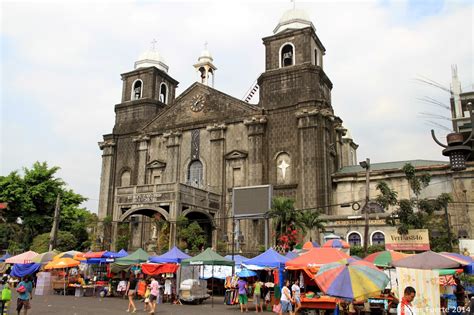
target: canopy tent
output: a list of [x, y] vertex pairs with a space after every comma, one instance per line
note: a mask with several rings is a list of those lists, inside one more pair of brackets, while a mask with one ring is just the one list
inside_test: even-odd
[[154, 264], [156, 263], [143, 263], [141, 267], [144, 274], [151, 275], [156, 275], [166, 273], [175, 273], [178, 269], [178, 265], [174, 263]]
[[4, 261], [12, 256], [7, 252], [8, 253], [4, 254], [1, 258], [0, 256], [0, 262], [6, 262]]
[[290, 251], [284, 256], [287, 258], [291, 260], [292, 259], [299, 257], [300, 256], [296, 253], [292, 251]]
[[114, 264], [125, 265], [132, 265], [141, 263], [146, 262], [149, 258], [149, 254], [144, 251], [144, 250], [140, 248], [136, 250], [136, 251], [129, 255], [124, 257], [118, 258], [116, 259]]
[[149, 261], [153, 263], [179, 263], [184, 259], [186, 259], [192, 257], [179, 250], [175, 245], [172, 249], [165, 253], [159, 256], [150, 256]]
[[270, 247], [268, 250], [261, 254], [253, 258], [243, 261], [242, 263], [247, 269], [256, 270], [268, 268], [284, 268], [285, 264], [289, 259], [286, 257], [280, 254]]
[[232, 266], [235, 264], [234, 261], [227, 259], [224, 257], [215, 252], [210, 248], [208, 248], [203, 252], [201, 253], [196, 256], [182, 260], [181, 263], [183, 266], [192, 265], [219, 265]]
[[[218, 266], [234, 266], [236, 262], [229, 260], [215, 252], [211, 248], [207, 248], [205, 251], [193, 257], [182, 260], [181, 263], [182, 266], [204, 266], [208, 265], [212, 266], [212, 273], [213, 273], [214, 269], [213, 267], [217, 265]], [[214, 276], [212, 275], [212, 283], [214, 280]], [[213, 293], [212, 295], [212, 306], [213, 304]]]
[[45, 266], [46, 271], [47, 270], [50, 269], [58, 269], [74, 267], [79, 265], [81, 263], [80, 262], [71, 258], [65, 257], [67, 258], [60, 258], [52, 261]]
[[438, 269], [459, 268], [468, 264], [462, 263], [446, 256], [432, 251], [428, 251], [410, 256], [391, 263], [395, 267], [400, 267], [414, 269], [422, 269], [429, 270]]
[[107, 252], [105, 251], [101, 251], [99, 252], [88, 252], [83, 255], [83, 257], [87, 259], [94, 258], [99, 258], [103, 257], [103, 254]]
[[34, 263], [45, 264], [53, 260], [54, 256], [55, 256], [60, 252], [58, 252], [54, 250], [53, 251], [49, 251], [44, 253], [38, 254], [37, 256], [33, 257], [32, 262]]
[[32, 262], [31, 260], [36, 256], [39, 254], [33, 251], [29, 251], [24, 253], [23, 253], [6, 259], [5, 261], [6, 263], [15, 264], [28, 264]]
[[123, 249], [122, 248], [119, 252], [105, 251], [101, 257], [104, 258], [114, 259], [128, 256], [129, 254]]
[[335, 248], [312, 248], [312, 249], [300, 256], [294, 259], [287, 261], [285, 265], [286, 265], [287, 269], [299, 269], [319, 267], [325, 264], [332, 263], [344, 259], [350, 258], [350, 256], [343, 252]]
[[71, 250], [69, 251], [63, 252], [59, 254], [54, 257], [54, 260], [61, 258], [75, 258], [76, 255], [77, 256], [82, 254], [82, 253], [78, 251]]
[[248, 260], [249, 258], [239, 255], [233, 255], [233, 258], [232, 255], [226, 255], [225, 258], [229, 260], [233, 260], [235, 262], [235, 266], [240, 266], [244, 260]]
[[10, 275], [15, 277], [19, 277], [19, 278], [32, 274], [38, 270], [41, 266], [41, 264], [39, 263], [30, 263], [26, 264], [15, 264], [12, 269]]

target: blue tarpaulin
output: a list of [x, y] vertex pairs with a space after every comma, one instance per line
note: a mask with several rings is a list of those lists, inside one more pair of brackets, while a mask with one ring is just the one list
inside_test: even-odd
[[90, 258], [86, 260], [85, 263], [90, 264], [101, 264], [108, 263], [107, 258]]
[[3, 262], [7, 259], [11, 257], [13, 257], [8, 253], [7, 253], [1, 257], [0, 258], [0, 262]]
[[190, 258], [191, 257], [180, 250], [175, 246], [172, 249], [165, 253], [159, 256], [151, 256], [149, 259], [150, 262], [155, 263], [180, 263], [182, 259]]
[[242, 263], [247, 266], [255, 266], [263, 268], [285, 268], [285, 262], [290, 259], [280, 254], [271, 248], [263, 253], [253, 258], [243, 261]]
[[106, 251], [102, 256], [102, 258], [119, 258], [123, 257], [128, 256], [128, 253], [123, 249], [122, 249], [118, 252]]
[[11, 273], [11, 276], [19, 277], [23, 277], [27, 275], [29, 275], [37, 271], [41, 266], [41, 264], [31, 263], [29, 264], [15, 264], [12, 269]]

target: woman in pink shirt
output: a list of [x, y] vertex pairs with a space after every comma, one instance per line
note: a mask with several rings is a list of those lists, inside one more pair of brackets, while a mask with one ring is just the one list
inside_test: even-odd
[[150, 289], [150, 293], [149, 300], [150, 298], [151, 309], [150, 314], [154, 314], [155, 312], [157, 298], [159, 291], [159, 285], [158, 281], [154, 278], [152, 276], [151, 280]]

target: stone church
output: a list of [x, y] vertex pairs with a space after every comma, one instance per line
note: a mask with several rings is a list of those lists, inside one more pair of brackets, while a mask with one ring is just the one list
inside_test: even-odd
[[[271, 35], [263, 38], [265, 49], [265, 72], [259, 76], [255, 89], [259, 88], [259, 101], [255, 105], [213, 88], [216, 69], [211, 53], [205, 48], [194, 66], [200, 79], [176, 97], [177, 80], [168, 74], [168, 66], [160, 54], [153, 48], [141, 55], [131, 71], [122, 74], [122, 103], [115, 105], [115, 124], [112, 133], [104, 135], [99, 145], [102, 152], [102, 168], [100, 189], [99, 218], [111, 217], [113, 221], [113, 241], [117, 236], [117, 222], [130, 222], [132, 233], [131, 248], [143, 247], [156, 237], [156, 232], [149, 220], [162, 219], [170, 222], [170, 246], [176, 243], [176, 220], [180, 215], [197, 221], [208, 235], [208, 244], [214, 246], [223, 235], [230, 232], [232, 212], [232, 188], [269, 184], [273, 185], [273, 195], [295, 198], [297, 208], [318, 208], [332, 203], [332, 175], [341, 168], [356, 163], [356, 144], [346, 134], [342, 121], [335, 113], [331, 101], [332, 83], [324, 68], [325, 48], [307, 14], [300, 9], [292, 9], [284, 13]], [[239, 227], [244, 236], [244, 247], [254, 249], [264, 244], [263, 219], [240, 220]], [[327, 214], [331, 211], [329, 207], [325, 207]]]

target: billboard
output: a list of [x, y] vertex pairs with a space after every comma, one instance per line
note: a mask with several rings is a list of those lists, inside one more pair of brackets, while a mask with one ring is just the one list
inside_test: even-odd
[[265, 213], [271, 209], [272, 196], [273, 192], [271, 185], [262, 185], [258, 186], [252, 186], [233, 188], [232, 202], [233, 214], [236, 217], [240, 217], [251, 216], [255, 217], [259, 215], [263, 216]]
[[387, 233], [387, 236], [385, 240], [385, 246], [386, 250], [402, 250], [425, 251], [430, 250], [429, 238], [428, 229], [414, 229], [412, 230], [408, 230], [408, 233], [405, 235], [401, 235], [396, 232]]

